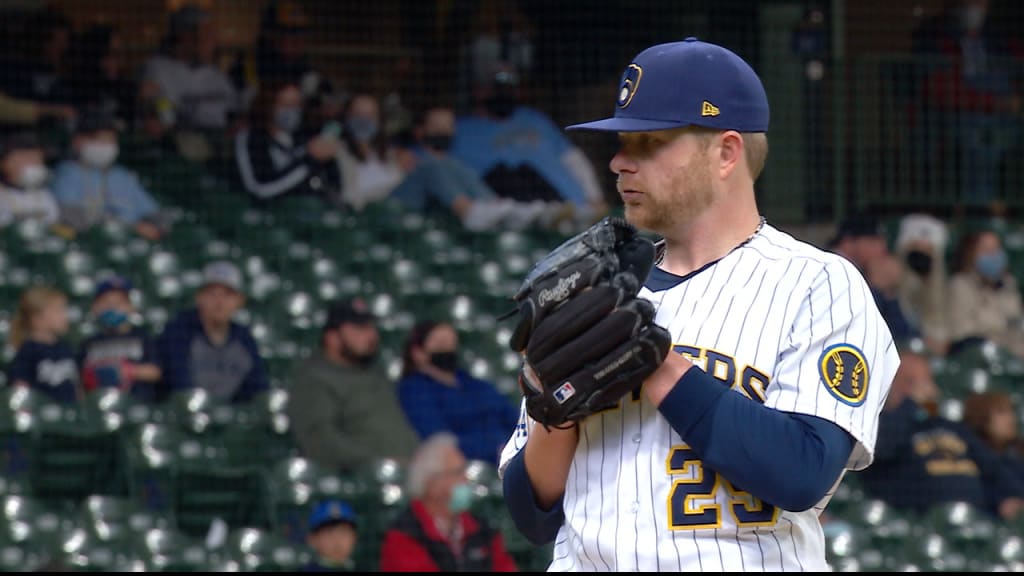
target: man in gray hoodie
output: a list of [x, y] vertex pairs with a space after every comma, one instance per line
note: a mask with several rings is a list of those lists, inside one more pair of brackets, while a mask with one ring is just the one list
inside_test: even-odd
[[308, 358], [297, 362], [288, 381], [290, 396], [288, 410], [295, 440], [302, 455], [329, 470], [340, 472], [355, 471], [379, 458], [394, 458], [405, 463], [419, 443], [418, 437], [408, 422], [397, 400], [394, 383], [375, 365], [379, 344], [379, 335], [374, 317], [363, 300], [357, 298], [331, 304], [322, 332], [320, 349]]

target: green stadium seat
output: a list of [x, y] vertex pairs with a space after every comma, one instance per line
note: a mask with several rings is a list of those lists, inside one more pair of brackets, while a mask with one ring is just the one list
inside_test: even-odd
[[148, 510], [167, 511], [171, 510], [174, 487], [174, 473], [178, 466], [190, 464], [211, 467], [223, 466], [226, 460], [223, 448], [210, 436], [194, 435], [172, 424], [160, 424], [150, 423], [126, 433], [128, 459], [132, 478], [133, 496], [144, 503]]
[[102, 495], [91, 495], [84, 500], [80, 510], [79, 524], [92, 538], [105, 542], [121, 543], [132, 540], [139, 534], [155, 528], [167, 528], [173, 523], [168, 517], [145, 509], [142, 504], [132, 498]]
[[157, 572], [206, 572], [210, 570], [210, 555], [200, 541], [194, 540], [174, 529], [168, 528], [154, 528], [141, 533], [137, 540], [136, 547], [145, 563], [146, 571]]
[[31, 455], [29, 461], [29, 480], [33, 495], [44, 500], [66, 504], [77, 503], [90, 494], [127, 495], [131, 488], [131, 478], [129, 464], [122, 438], [118, 432], [95, 426], [82, 419], [74, 422], [42, 423], [36, 431], [31, 443]]
[[311, 561], [312, 555], [308, 548], [291, 543], [279, 535], [260, 528], [244, 527], [231, 531], [225, 543], [225, 551], [228, 557], [237, 562], [241, 570], [254, 572], [277, 571], [294, 572]]
[[970, 557], [976, 557], [984, 554], [997, 534], [997, 527], [992, 517], [984, 511], [979, 510], [966, 502], [949, 502], [936, 505], [930, 508], [925, 518], [926, 524], [931, 529], [942, 535], [949, 543], [959, 551]]
[[232, 529], [245, 526], [258, 527], [269, 527], [272, 517], [269, 507], [270, 501], [264, 475], [258, 470], [191, 464], [178, 466], [174, 472], [173, 504], [172, 508], [177, 526], [185, 534], [195, 537], [200, 537], [206, 534], [215, 519], [220, 519]]
[[73, 519], [66, 514], [43, 501], [29, 496], [9, 495], [0, 499], [0, 542], [22, 543], [45, 548], [52, 548], [62, 541], [75, 527]]
[[128, 427], [138, 427], [152, 420], [154, 411], [152, 406], [133, 397], [131, 393], [114, 388], [100, 388], [86, 394], [82, 402], [82, 408], [84, 417], [89, 423], [111, 431], [115, 431]]
[[115, 572], [144, 571], [145, 563], [136, 550], [129, 542], [119, 543], [99, 539], [85, 529], [79, 527], [68, 533], [60, 543], [58, 557], [62, 564], [74, 571], [81, 572]]

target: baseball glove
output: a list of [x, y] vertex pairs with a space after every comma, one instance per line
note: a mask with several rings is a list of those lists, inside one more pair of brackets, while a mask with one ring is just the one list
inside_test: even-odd
[[621, 218], [606, 218], [561, 244], [534, 266], [515, 295], [517, 323], [508, 344], [524, 358], [519, 378], [528, 414], [546, 427], [563, 427], [616, 404], [659, 367], [667, 355], [671, 344], [670, 333], [653, 322], [655, 311], [652, 304], [636, 296], [654, 263], [655, 249], [651, 241], [638, 235], [634, 227]]

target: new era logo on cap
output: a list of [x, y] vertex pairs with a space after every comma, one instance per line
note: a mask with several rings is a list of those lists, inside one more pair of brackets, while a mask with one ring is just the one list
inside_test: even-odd
[[769, 124], [769, 106], [764, 88], [754, 69], [736, 54], [726, 48], [692, 38], [653, 46], [639, 53], [627, 67], [621, 77], [614, 117], [571, 126], [567, 128], [624, 132], [654, 131], [690, 126], [745, 132], [766, 132]]

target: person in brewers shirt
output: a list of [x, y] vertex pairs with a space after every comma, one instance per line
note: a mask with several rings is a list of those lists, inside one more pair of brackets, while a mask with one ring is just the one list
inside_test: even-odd
[[233, 320], [235, 314], [244, 304], [241, 271], [229, 261], [213, 261], [203, 268], [203, 282], [195, 296], [195, 307], [182, 311], [164, 327], [157, 344], [159, 363], [163, 372], [164, 388], [171, 393], [198, 387], [205, 389], [216, 399], [233, 402], [244, 402], [270, 387], [266, 366], [253, 336], [248, 328]]
[[151, 336], [145, 328], [131, 323], [135, 308], [131, 300], [132, 283], [124, 277], [114, 276], [100, 282], [96, 289], [90, 310], [98, 331], [80, 344], [78, 352], [78, 365], [81, 372], [83, 387], [86, 392], [102, 387], [114, 387], [129, 391], [137, 398], [147, 400], [155, 398], [154, 384], [160, 380], [161, 374]]
[[47, 285], [36, 285], [27, 289], [21, 296], [11, 324], [8, 344], [17, 351], [8, 368], [8, 382], [16, 386], [26, 386], [44, 394], [54, 401], [63, 404], [74, 404], [80, 397], [79, 381], [72, 348], [65, 338], [68, 330], [67, 297], [63, 292]]

